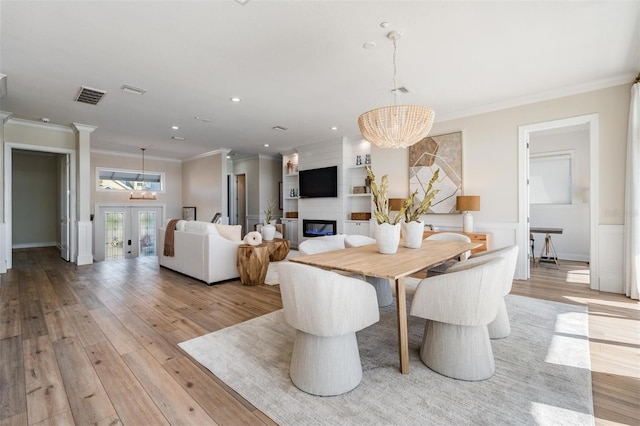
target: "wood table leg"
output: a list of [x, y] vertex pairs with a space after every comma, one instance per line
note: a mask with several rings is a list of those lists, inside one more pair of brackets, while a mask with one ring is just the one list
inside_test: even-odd
[[406, 304], [406, 299], [405, 278], [401, 277], [395, 281], [396, 289], [396, 300], [398, 335], [400, 368], [401, 374], [409, 374], [409, 360], [408, 337], [408, 330]]

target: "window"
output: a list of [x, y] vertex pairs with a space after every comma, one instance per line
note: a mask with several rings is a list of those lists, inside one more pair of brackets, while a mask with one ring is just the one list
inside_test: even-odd
[[164, 191], [164, 173], [144, 171], [144, 180], [141, 171], [123, 170], [117, 170], [102, 168], [96, 168], [96, 174], [97, 190], [106, 191], [122, 191], [147, 190], [156, 192], [160, 192]]
[[573, 154], [570, 152], [555, 153], [531, 154], [530, 159], [530, 204], [572, 204], [573, 168]]

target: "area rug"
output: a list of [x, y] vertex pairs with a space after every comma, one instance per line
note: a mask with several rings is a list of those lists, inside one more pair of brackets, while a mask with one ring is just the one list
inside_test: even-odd
[[290, 250], [285, 259], [281, 261], [275, 262], [270, 262], [268, 268], [267, 274], [265, 278], [264, 284], [271, 285], [279, 285], [278, 265], [282, 262], [299, 255], [299, 252], [296, 250]]
[[410, 348], [410, 375], [399, 374], [395, 306], [381, 308], [381, 321], [357, 334], [363, 370], [363, 379], [359, 386], [347, 394], [334, 397], [317, 397], [302, 392], [291, 383], [288, 372], [295, 331], [285, 322], [282, 310], [181, 343], [180, 347], [260, 410], [280, 425], [421, 425], [477, 424], [488, 425], [593, 425], [593, 410], [588, 335], [588, 317], [584, 307], [509, 295], [507, 301], [513, 332], [508, 338], [492, 341], [497, 372], [490, 379], [479, 382], [467, 382], [450, 379], [432, 371], [421, 362], [418, 354], [425, 320], [409, 317]]

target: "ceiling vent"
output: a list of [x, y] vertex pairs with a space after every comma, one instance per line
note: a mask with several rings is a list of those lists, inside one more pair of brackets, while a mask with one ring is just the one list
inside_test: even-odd
[[106, 91], [96, 89], [82, 86], [78, 94], [75, 99], [75, 101], [79, 102], [93, 105], [97, 105], [102, 99], [106, 95]]

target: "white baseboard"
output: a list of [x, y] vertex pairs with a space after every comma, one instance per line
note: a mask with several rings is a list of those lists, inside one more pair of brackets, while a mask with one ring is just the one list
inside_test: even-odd
[[26, 243], [14, 244], [12, 245], [12, 249], [36, 248], [45, 247], [55, 247], [60, 245], [56, 242], [36, 242], [32, 243]]

